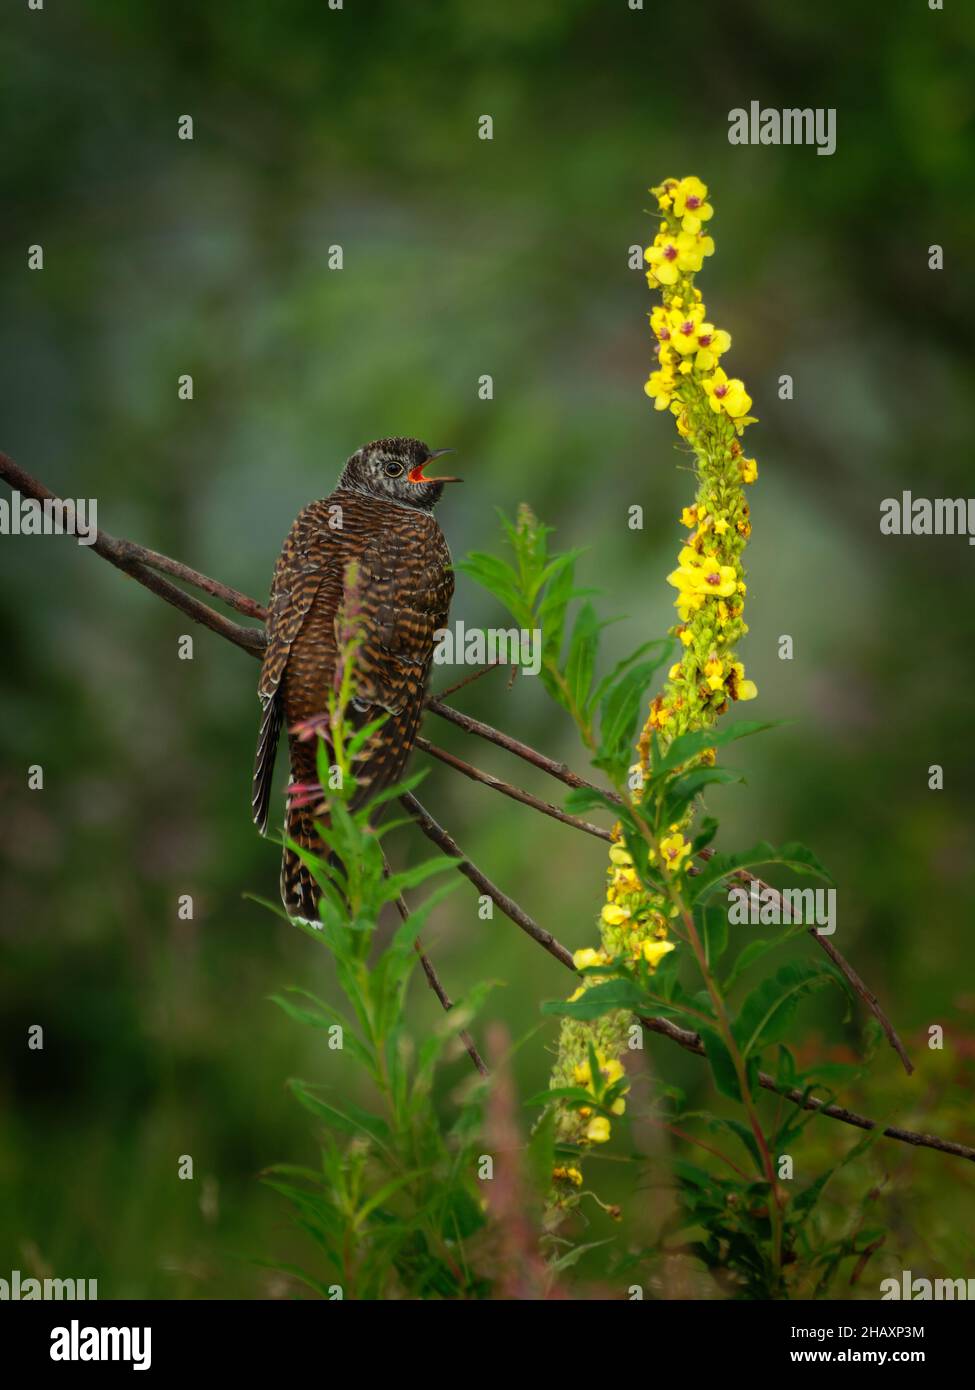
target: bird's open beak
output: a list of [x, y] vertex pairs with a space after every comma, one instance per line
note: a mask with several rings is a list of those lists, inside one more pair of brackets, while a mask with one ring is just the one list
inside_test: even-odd
[[456, 451], [451, 448], [445, 448], [432, 451], [423, 463], [409, 471], [408, 476], [409, 480], [414, 483], [427, 483], [434, 482], [439, 483], [458, 482], [463, 481], [460, 477], [444, 476], [435, 477], [425, 476], [423, 470], [435, 459], [441, 456]]

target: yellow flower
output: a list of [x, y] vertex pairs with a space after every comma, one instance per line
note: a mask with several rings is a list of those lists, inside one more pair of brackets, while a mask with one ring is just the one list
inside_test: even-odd
[[723, 535], [729, 528], [729, 522], [724, 518], [719, 518], [714, 523], [713, 528], [716, 534]]
[[655, 970], [664, 956], [675, 949], [674, 943], [667, 941], [644, 941], [643, 946], [643, 956], [652, 969]]
[[609, 858], [613, 864], [624, 867], [628, 867], [632, 865], [633, 861], [630, 855], [622, 845], [618, 844], [612, 844], [609, 853]]
[[644, 391], [654, 402], [654, 407], [657, 411], [666, 409], [670, 402], [676, 386], [676, 381], [673, 371], [670, 367], [664, 367], [652, 373], [644, 386]]
[[756, 460], [742, 457], [738, 460], [741, 478], [743, 483], [748, 484], [754, 483], [757, 479], [758, 475], [758, 468]]
[[667, 577], [667, 582], [681, 592], [677, 603], [680, 610], [686, 607], [693, 611], [700, 607], [704, 595], [713, 594], [723, 598], [735, 593], [736, 577], [733, 567], [720, 564], [714, 556], [701, 556], [689, 547], [683, 547], [678, 557], [679, 567]]
[[659, 233], [652, 246], [645, 251], [645, 259], [651, 268], [647, 276], [649, 284], [673, 285], [681, 272], [695, 272], [701, 269], [704, 257], [713, 253], [714, 246], [713, 239], [682, 231], [676, 237], [664, 232]]
[[682, 511], [680, 520], [683, 525], [689, 529], [693, 529], [697, 523], [697, 510], [694, 506], [689, 507], [685, 506]]
[[700, 324], [696, 337], [697, 352], [694, 363], [696, 370], [709, 371], [715, 367], [720, 356], [729, 350], [731, 343], [731, 336], [724, 330], [716, 329], [713, 324], [705, 322]]
[[713, 691], [723, 690], [724, 685], [724, 669], [723, 662], [716, 658], [711, 658], [705, 663], [704, 672], [708, 686]]
[[672, 192], [674, 215], [681, 219], [682, 230], [690, 234], [699, 232], [703, 221], [709, 220], [713, 215], [713, 208], [707, 201], [707, 187], [700, 179], [691, 176], [681, 180]]
[[596, 1116], [590, 1122], [586, 1131], [586, 1138], [593, 1143], [603, 1143], [609, 1140], [611, 1131], [610, 1122], [606, 1117]]
[[656, 305], [650, 313], [651, 328], [660, 343], [667, 343], [670, 339], [669, 312], [664, 305]]
[[745, 390], [743, 382], [737, 378], [729, 379], [723, 369], [718, 367], [712, 376], [703, 382], [712, 410], [716, 413], [724, 411], [732, 420], [746, 415], [751, 407], [752, 401]]
[[603, 963], [603, 954], [591, 948], [583, 948], [574, 952], [573, 959], [573, 964], [577, 970], [585, 969]]
[[749, 700], [754, 698], [758, 695], [757, 687], [752, 680], [745, 680], [745, 668], [741, 662], [734, 662], [732, 668], [731, 675], [729, 681], [729, 690], [733, 698], [737, 700]]
[[691, 851], [691, 847], [679, 831], [661, 840], [660, 845], [664, 867], [673, 872], [678, 870]]
[[607, 1085], [611, 1085], [623, 1077], [624, 1073], [624, 1069], [622, 1064], [619, 1059], [613, 1058], [606, 1062], [603, 1061], [602, 1057], [599, 1057], [601, 1070], [605, 1078]]
[[703, 306], [697, 305], [685, 313], [680, 310], [672, 310], [668, 316], [669, 342], [682, 356], [696, 352], [698, 347], [697, 333], [704, 314]]
[[631, 915], [629, 910], [621, 908], [617, 905], [613, 903], [607, 903], [603, 906], [601, 914], [602, 920], [607, 926], [617, 926], [627, 920]]

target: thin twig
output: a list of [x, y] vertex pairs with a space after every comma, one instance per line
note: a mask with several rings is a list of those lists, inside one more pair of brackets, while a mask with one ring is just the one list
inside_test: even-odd
[[417, 736], [414, 743], [417, 748], [429, 754], [472, 780], [487, 786], [562, 823], [608, 842], [612, 841], [611, 831], [572, 815], [549, 803], [543, 801], [524, 790], [477, 768], [449, 752], [431, 743], [422, 736]]
[[[866, 1130], [878, 1129], [878, 1122], [858, 1113], [837, 1105], [823, 1102], [795, 1088], [781, 1087], [768, 1073], [760, 1072], [758, 1077], [759, 1083], [763, 1088], [784, 1098], [793, 1104], [835, 1120]], [[975, 1148], [935, 1136], [892, 1126], [882, 1128], [885, 1136], [913, 1146], [930, 1148], [975, 1162]], [[663, 1018], [641, 1016], [640, 1021], [647, 1030], [668, 1038], [685, 1050], [700, 1056], [705, 1056], [704, 1045], [698, 1035]]]
[[[891, 1046], [902, 1062], [907, 1074], [913, 1074], [914, 1067], [900, 1038], [873, 991], [867, 986], [858, 973], [826, 936], [817, 931], [814, 926], [808, 928], [808, 933], [842, 973], [856, 993], [878, 1020]], [[735, 879], [748, 885], [755, 884], [765, 893], [771, 894], [778, 903], [784, 920], [792, 920], [788, 909], [784, 904], [781, 892], [743, 868], [732, 874]], [[699, 857], [705, 859], [713, 858], [715, 851], [709, 848], [699, 851]]]
[[598, 791], [612, 800], [619, 800], [615, 793], [609, 792], [575, 773], [566, 764], [555, 761], [513, 737], [444, 703], [436, 697], [428, 697], [426, 704], [430, 711], [470, 733], [485, 739], [503, 748], [551, 775], [573, 789], [585, 788]]
[[[146, 562], [136, 557], [141, 548], [128, 541], [121, 541], [99, 530], [90, 548], [155, 594], [180, 610], [186, 615], [255, 656], [260, 655], [267, 642], [263, 630], [235, 623], [158, 575]], [[23, 494], [41, 502], [62, 500], [22, 470], [5, 454], [0, 451], [0, 476]], [[207, 581], [223, 591], [223, 595], [237, 594], [214, 581]], [[183, 566], [183, 577], [195, 582], [190, 576], [197, 574]], [[247, 599], [246, 603], [254, 605], [254, 601]]]
[[176, 560], [131, 541], [115, 538], [114, 544], [120, 557], [140, 562], [158, 571], [169, 574], [221, 600], [230, 607], [246, 616], [265, 622], [269, 613], [266, 607], [243, 593], [207, 576]]
[[[422, 946], [421, 938], [417, 936], [414, 941], [414, 948], [418, 955], [429, 985], [440, 1002], [445, 1012], [449, 1012], [454, 1007], [429, 957]], [[470, 1033], [466, 1030], [460, 1030], [458, 1035], [478, 1072], [483, 1076], [489, 1075], [488, 1069], [480, 1055]], [[404, 922], [409, 919], [410, 912], [401, 894], [395, 900], [398, 912]]]
[[484, 894], [491, 898], [504, 914], [564, 965], [574, 971], [572, 954], [546, 930], [542, 928], [512, 899], [489, 880], [466, 856], [447, 831], [440, 826], [411, 792], [400, 797], [400, 802], [416, 821], [419, 829], [449, 857], [459, 860], [458, 869]]
[[436, 692], [435, 698], [442, 700], [461, 689], [479, 680], [491, 671], [497, 669], [506, 663], [492, 662], [482, 667], [443, 690]]

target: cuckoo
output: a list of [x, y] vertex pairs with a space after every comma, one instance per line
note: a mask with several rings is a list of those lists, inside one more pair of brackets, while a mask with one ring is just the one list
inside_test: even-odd
[[[361, 640], [352, 666], [355, 695], [346, 717], [356, 727], [386, 716], [355, 769], [356, 789], [350, 805], [355, 809], [401, 777], [420, 723], [437, 630], [445, 626], [454, 585], [449, 549], [433, 513], [446, 484], [460, 479], [428, 476], [424, 469], [445, 450], [432, 450], [416, 439], [388, 438], [363, 446], [350, 457], [332, 494], [305, 507], [294, 521], [276, 564], [270, 595], [266, 650], [258, 690], [263, 709], [253, 777], [252, 814], [261, 834], [266, 833], [276, 748], [283, 726], [288, 730], [291, 787], [317, 784], [316, 739], [301, 738], [301, 727], [326, 713], [338, 661], [342, 614], [354, 606]], [[302, 859], [286, 843], [282, 860], [280, 896], [289, 915], [317, 924], [320, 889]], [[325, 859], [329, 855], [314, 824], [327, 819], [319, 797], [290, 796], [285, 817], [285, 838]]]

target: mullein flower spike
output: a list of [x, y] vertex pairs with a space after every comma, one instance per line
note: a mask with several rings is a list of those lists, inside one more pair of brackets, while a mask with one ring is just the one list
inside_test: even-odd
[[[744, 488], [758, 479], [757, 463], [745, 456], [740, 438], [752, 422], [751, 399], [741, 379], [729, 376], [720, 361], [731, 348], [731, 336], [712, 322], [693, 279], [715, 247], [706, 229], [713, 216], [706, 185], [698, 178], [667, 179], [653, 190], [662, 220], [653, 243], [645, 252], [648, 285], [663, 299], [648, 315], [655, 342], [655, 364], [643, 389], [658, 411], [670, 410], [679, 434], [693, 452], [698, 486], [694, 504], [684, 507], [679, 520], [686, 533], [668, 582], [677, 592], [674, 602], [679, 621], [670, 631], [682, 644], [680, 659], [670, 668], [665, 689], [653, 699], [637, 747], [637, 761], [631, 770], [631, 786], [639, 787], [649, 765], [653, 735], [664, 746], [681, 733], [708, 728], [733, 702], [753, 699], [758, 693], [734, 650], [748, 629], [744, 620], [745, 578], [741, 557], [752, 528]], [[644, 888], [622, 843], [610, 846], [606, 894], [599, 921], [602, 947], [576, 952], [575, 965], [588, 971], [574, 998], [614, 973], [613, 960], [645, 961], [653, 971], [675, 946], [668, 938], [668, 924], [677, 911], [667, 897]], [[596, 1094], [621, 1074], [633, 1019], [621, 1010], [590, 1023], [564, 1019], [551, 1087], [582, 1085]], [[581, 1149], [610, 1138], [610, 1120], [556, 1101], [556, 1138]], [[667, 875], [684, 875], [691, 859], [690, 816], [660, 839], [661, 868]], [[575, 1205], [578, 1185], [557, 1168], [553, 1173], [555, 1209]], [[595, 1047], [602, 1077], [593, 1080], [589, 1063], [590, 1047]], [[713, 764], [714, 750], [707, 750], [698, 761]], [[626, 1102], [618, 1098], [611, 1112], [621, 1114]]]

